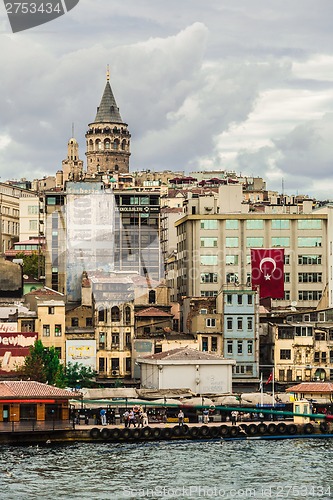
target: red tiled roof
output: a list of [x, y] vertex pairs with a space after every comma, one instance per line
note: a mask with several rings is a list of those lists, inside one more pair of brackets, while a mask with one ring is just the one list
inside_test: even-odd
[[67, 398], [72, 398], [73, 394], [69, 391], [62, 389], [49, 385], [34, 381], [5, 381], [0, 383], [0, 398], [52, 398], [56, 397]]
[[325, 382], [319, 382], [307, 383], [305, 382], [291, 387], [286, 390], [286, 392], [305, 393], [333, 393], [333, 383]]
[[42, 288], [29, 292], [25, 295], [32, 295], [51, 296], [55, 296], [60, 297], [58, 296], [63, 296], [63, 294], [54, 290], [46, 288]]
[[136, 317], [171, 317], [174, 315], [169, 313], [163, 311], [163, 310], [154, 307], [150, 307], [148, 308], [143, 310], [136, 313], [135, 314]]

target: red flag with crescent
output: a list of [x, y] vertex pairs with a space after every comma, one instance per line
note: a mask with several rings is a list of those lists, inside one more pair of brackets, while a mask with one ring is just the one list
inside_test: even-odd
[[284, 249], [280, 248], [276, 249], [251, 249], [252, 282], [252, 288], [255, 289], [259, 288], [260, 298], [268, 298], [279, 299], [284, 298]]

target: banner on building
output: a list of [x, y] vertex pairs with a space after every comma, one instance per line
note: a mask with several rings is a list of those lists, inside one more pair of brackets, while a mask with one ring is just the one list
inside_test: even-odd
[[66, 340], [66, 365], [68, 362], [73, 363], [78, 363], [96, 370], [96, 340], [85, 340]]
[[268, 249], [259, 248], [261, 249], [251, 249], [252, 282], [252, 289], [259, 289], [259, 296], [261, 298], [284, 299], [284, 249], [280, 248]]
[[30, 347], [33, 346], [38, 337], [37, 333], [31, 332], [8, 332], [6, 333], [0, 332], [0, 355], [1, 371], [6, 372], [15, 371], [17, 367], [24, 363], [24, 359], [29, 353]]

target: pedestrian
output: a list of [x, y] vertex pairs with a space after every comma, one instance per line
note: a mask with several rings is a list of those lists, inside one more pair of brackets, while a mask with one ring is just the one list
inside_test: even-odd
[[231, 414], [231, 419], [232, 425], [236, 425], [237, 421], [237, 411], [232, 411]]
[[204, 424], [208, 424], [209, 422], [209, 411], [206, 407], [203, 411], [203, 422]]
[[102, 424], [103, 426], [107, 424], [106, 419], [106, 410], [102, 408], [100, 411], [101, 426]]
[[125, 428], [129, 426], [129, 414], [128, 410], [124, 410], [126, 411], [124, 412], [123, 417]]
[[146, 412], [144, 411], [142, 414], [142, 426], [145, 427], [149, 425], [148, 420], [148, 416]]
[[128, 427], [130, 427], [132, 423], [135, 428], [136, 426], [136, 418], [134, 413], [132, 409], [129, 413], [129, 422]]
[[182, 410], [180, 410], [178, 414], [178, 422], [179, 426], [183, 426], [184, 424], [184, 414]]

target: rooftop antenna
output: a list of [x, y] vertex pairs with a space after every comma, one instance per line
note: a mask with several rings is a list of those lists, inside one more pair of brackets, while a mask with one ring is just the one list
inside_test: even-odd
[[74, 138], [74, 122], [72, 122], [72, 138]]
[[109, 64], [107, 64], [107, 71], [106, 75], [107, 81], [110, 81], [110, 75]]
[[282, 178], [282, 204], [284, 204], [284, 178]]

